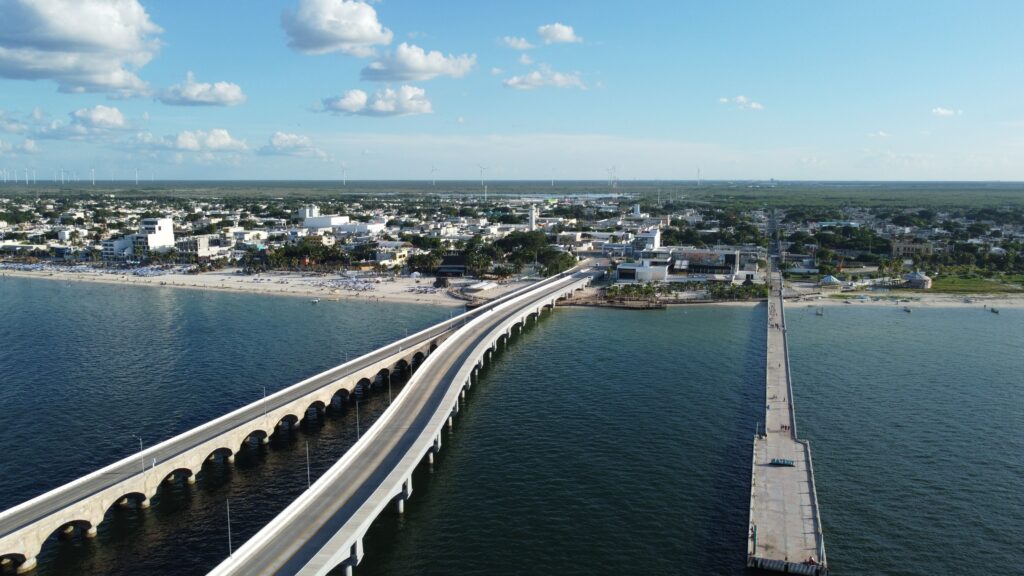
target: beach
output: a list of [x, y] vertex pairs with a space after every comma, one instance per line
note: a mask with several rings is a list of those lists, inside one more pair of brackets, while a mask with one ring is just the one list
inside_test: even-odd
[[[68, 282], [92, 282], [123, 285], [152, 286], [224, 292], [237, 292], [331, 300], [349, 299], [354, 300], [411, 303], [451, 307], [463, 307], [467, 301], [454, 296], [449, 292], [478, 282], [471, 279], [453, 278], [450, 289], [433, 287], [434, 277], [347, 276], [338, 274], [315, 275], [286, 272], [271, 272], [248, 275], [239, 274], [236, 268], [196, 274], [177, 270], [143, 275], [134, 274], [134, 270], [112, 271], [97, 271], [84, 267], [77, 267], [72, 271], [66, 267], [44, 267], [37, 270], [18, 270], [0, 267], [0, 276], [36, 278]], [[480, 294], [481, 298], [490, 299], [524, 286], [530, 282], [514, 281], [501, 284]]]

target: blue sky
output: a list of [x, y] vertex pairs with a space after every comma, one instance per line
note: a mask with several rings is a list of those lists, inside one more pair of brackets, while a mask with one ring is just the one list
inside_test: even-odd
[[620, 179], [693, 179], [699, 166], [706, 179], [1024, 180], [1024, 3], [1017, 1], [637, 1], [418, 1], [280, 0], [245, 3], [180, 0], [0, 0], [0, 168], [50, 179], [59, 168], [82, 177], [94, 167], [98, 177], [178, 179], [333, 179], [346, 172], [350, 179], [428, 179], [475, 179], [484, 165], [486, 179], [603, 179], [612, 165]]

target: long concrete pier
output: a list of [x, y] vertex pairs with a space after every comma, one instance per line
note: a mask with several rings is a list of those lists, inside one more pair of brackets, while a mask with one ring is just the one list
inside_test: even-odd
[[755, 568], [793, 574], [824, 576], [828, 571], [809, 443], [798, 438], [786, 333], [782, 276], [776, 269], [769, 274], [770, 296], [768, 301], [767, 356], [765, 405], [765, 425], [754, 438], [751, 486], [747, 566]]

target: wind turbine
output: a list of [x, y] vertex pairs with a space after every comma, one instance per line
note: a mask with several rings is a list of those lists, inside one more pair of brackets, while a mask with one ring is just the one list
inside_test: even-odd
[[91, 176], [91, 180], [92, 186], [95, 186], [95, 170], [94, 168], [90, 168]]
[[432, 164], [430, 173], [431, 171], [432, 186], [436, 186], [436, 177], [434, 176], [437, 171], [438, 173], [438, 169], [433, 165]]
[[342, 161], [341, 165], [343, 180], [343, 187], [348, 185], [347, 184], [347, 164], [343, 162]]
[[487, 169], [487, 167], [477, 164], [480, 171], [480, 183], [483, 188], [484, 196], [485, 203], [487, 199], [487, 188], [484, 182], [484, 175]]
[[606, 170], [609, 177], [609, 185], [612, 189], [617, 188], [618, 181], [617, 174], [617, 169], [614, 165]]

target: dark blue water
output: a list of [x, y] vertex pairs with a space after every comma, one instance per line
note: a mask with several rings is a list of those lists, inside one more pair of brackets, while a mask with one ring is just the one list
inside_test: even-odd
[[[148, 446], [221, 415], [272, 392], [407, 334], [449, 317], [449, 309], [409, 305], [324, 301], [314, 306], [306, 299], [206, 292], [156, 287], [133, 287], [4, 277], [0, 282], [0, 404], [5, 410], [0, 444], [0, 508], [7, 508], [138, 451], [138, 434]], [[44, 549], [38, 574], [203, 574], [227, 555], [226, 500], [230, 498], [236, 547], [271, 519], [306, 487], [305, 442], [309, 443], [313, 480], [326, 469], [356, 440], [354, 414], [334, 414], [292, 435], [275, 435], [269, 447], [241, 451], [234, 467], [206, 465], [197, 487], [165, 486], [148, 512], [114, 509], [99, 527], [99, 537], [92, 541], [50, 542]], [[386, 400], [382, 394], [361, 407], [363, 429], [380, 413]]]
[[[750, 443], [763, 389], [764, 309], [758, 308], [686, 308], [658, 311], [558, 309], [511, 342], [474, 387], [433, 468], [418, 470], [406, 516], [383, 515], [367, 537], [363, 574], [743, 574], [749, 483]], [[1017, 541], [1024, 532], [1024, 354], [1024, 311], [1007, 309], [999, 316], [973, 309], [919, 309], [909, 316], [897, 309], [844, 306], [815, 318], [812, 309], [791, 308], [789, 319], [800, 435], [811, 438], [830, 563], [835, 574], [953, 574], [1018, 573]], [[132, 432], [154, 442], [229, 410], [318, 371], [448, 315], [447, 310], [366, 303], [309, 303], [305, 300], [152, 288], [85, 285], [8, 278], [0, 281], [0, 394], [8, 425], [0, 436], [0, 507], [7, 507], [138, 449]], [[148, 512], [115, 509], [92, 541], [53, 541], [45, 548], [39, 574], [203, 574], [227, 554], [224, 504], [230, 497], [236, 546], [257, 530], [305, 488], [305, 443], [309, 441], [314, 479], [355, 440], [352, 414], [335, 414], [292, 435], [275, 436], [270, 447], [242, 451], [234, 468], [208, 464], [196, 487], [166, 487]], [[364, 408], [370, 420], [384, 407], [379, 396]]]

